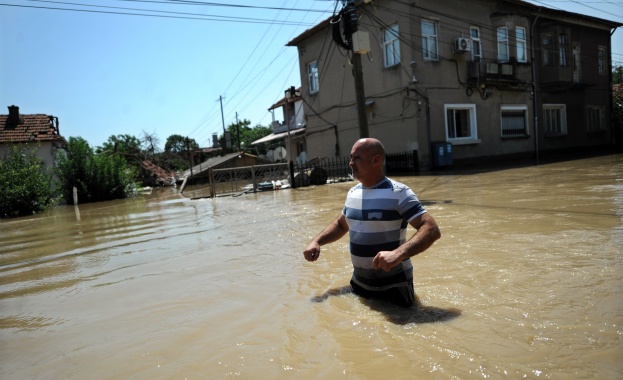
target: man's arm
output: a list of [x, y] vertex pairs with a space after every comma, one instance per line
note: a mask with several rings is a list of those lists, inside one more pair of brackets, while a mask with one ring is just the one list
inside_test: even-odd
[[373, 262], [374, 268], [388, 271], [406, 259], [422, 252], [429, 248], [433, 243], [441, 237], [441, 232], [434, 218], [427, 213], [424, 213], [411, 221], [410, 225], [414, 227], [417, 231], [409, 240], [399, 247], [392, 251], [381, 251], [374, 257]]
[[343, 214], [339, 214], [341, 215], [331, 223], [318, 235], [311, 241], [303, 252], [304, 256], [307, 261], [316, 261], [320, 254], [320, 246], [331, 243], [338, 240], [348, 232], [349, 228], [345, 218]]

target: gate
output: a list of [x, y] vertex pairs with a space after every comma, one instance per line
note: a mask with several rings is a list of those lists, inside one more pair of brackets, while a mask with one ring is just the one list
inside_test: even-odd
[[285, 163], [260, 165], [232, 168], [214, 169], [210, 170], [209, 180], [212, 196], [227, 195], [248, 192], [255, 192], [259, 190], [268, 189], [269, 184], [272, 191], [272, 182], [288, 180], [289, 172], [289, 165]]

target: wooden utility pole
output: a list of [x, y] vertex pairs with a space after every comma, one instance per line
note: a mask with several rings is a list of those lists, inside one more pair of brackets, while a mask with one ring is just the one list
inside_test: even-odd
[[226, 134], [224, 118], [223, 107], [222, 101], [223, 97], [221, 96], [219, 96], [220, 105], [221, 111], [222, 120], [223, 132], [223, 140], [222, 147], [223, 153], [226, 153]]
[[238, 151], [242, 151], [241, 149], [240, 132], [240, 127], [238, 118], [238, 114], [236, 111], [236, 119], [237, 133], [238, 147]]
[[368, 123], [365, 106], [365, 94], [361, 56], [360, 54], [354, 51], [352, 34], [357, 32], [357, 28], [358, 20], [356, 10], [355, 1], [351, 0], [348, 4], [344, 17], [348, 17], [350, 22], [350, 28], [347, 28], [347, 33], [346, 37], [348, 45], [353, 52], [352, 57], [353, 71], [355, 86], [355, 91], [357, 107], [357, 113], [358, 117], [360, 138], [365, 138], [369, 137]]

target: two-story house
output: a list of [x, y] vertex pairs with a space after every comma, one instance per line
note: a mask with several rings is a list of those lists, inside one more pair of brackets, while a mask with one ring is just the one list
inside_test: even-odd
[[[285, 96], [270, 107], [268, 110], [272, 115], [272, 121], [271, 125], [273, 133], [251, 143], [253, 145], [263, 145], [267, 146], [268, 155], [261, 158], [266, 158], [272, 161], [283, 161], [287, 162], [292, 161], [303, 163], [307, 160], [306, 146], [304, 135], [306, 129], [305, 115], [303, 103], [300, 92], [300, 88], [296, 89], [292, 87], [285, 91]], [[283, 121], [279, 120], [275, 112], [281, 110], [282, 112]]]
[[[621, 23], [543, 7], [517, 0], [443, 0], [431, 2], [407, 2], [395, 0], [366, 0], [356, 2], [356, 29], [350, 51], [341, 46], [340, 39], [348, 43], [353, 27], [346, 24], [353, 14], [344, 11], [294, 38], [288, 45], [298, 47], [302, 83], [301, 94], [307, 107], [305, 141], [309, 156], [333, 156], [336, 151], [347, 154], [360, 133], [358, 113], [364, 108], [370, 136], [382, 140], [389, 154], [414, 150], [421, 170], [435, 165], [438, 145], [450, 146], [454, 161], [496, 161], [503, 157], [537, 157], [543, 152], [612, 146], [610, 36]], [[353, 54], [360, 54], [365, 102], [357, 101], [353, 61]]]

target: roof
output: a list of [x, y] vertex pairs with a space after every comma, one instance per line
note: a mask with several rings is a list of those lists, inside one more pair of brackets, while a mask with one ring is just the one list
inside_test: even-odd
[[[592, 27], [604, 26], [609, 29], [616, 28], [623, 26], [622, 23], [610, 20], [562, 10], [550, 8], [534, 4], [521, 0], [503, 0], [505, 3], [517, 5], [522, 7], [532, 14], [530, 16], [537, 17], [565, 18], [572, 19], [579, 23], [584, 22], [590, 23]], [[297, 46], [303, 41], [323, 28], [331, 25], [331, 21], [334, 16], [332, 16], [309, 29], [308, 29], [288, 42], [285, 46]]]
[[[254, 159], [256, 163], [263, 164], [272, 164], [272, 162], [265, 160], [253, 155], [249, 154], [245, 152], [234, 152], [224, 155], [225, 156], [214, 157], [202, 162], [198, 165], [193, 165], [192, 171], [195, 176], [200, 173], [206, 171], [210, 168], [217, 169], [224, 164], [228, 162], [242, 157], [243, 156]], [[184, 171], [182, 176], [185, 177], [190, 176], [191, 170], [189, 169]]]
[[[291, 99], [287, 100], [285, 96], [279, 100], [268, 109], [268, 111], [270, 111], [274, 109], [282, 107], [288, 103], [293, 103], [302, 99], [303, 98], [299, 95], [294, 95]], [[295, 90], [300, 94], [301, 90], [301, 87], [299, 87]]]
[[41, 114], [20, 115], [17, 120], [9, 118], [9, 115], [0, 115], [0, 143], [21, 143], [44, 142], [49, 142], [58, 141], [65, 142], [65, 139], [59, 134], [58, 125], [58, 121], [57, 117]]
[[[283, 133], [271, 134], [259, 139], [252, 142], [251, 145], [255, 145], [263, 143], [274, 140], [281, 139], [285, 138], [288, 134], [288, 132], [281, 132]], [[291, 136], [297, 135], [305, 132], [305, 127], [301, 128], [295, 129], [289, 132]]]

